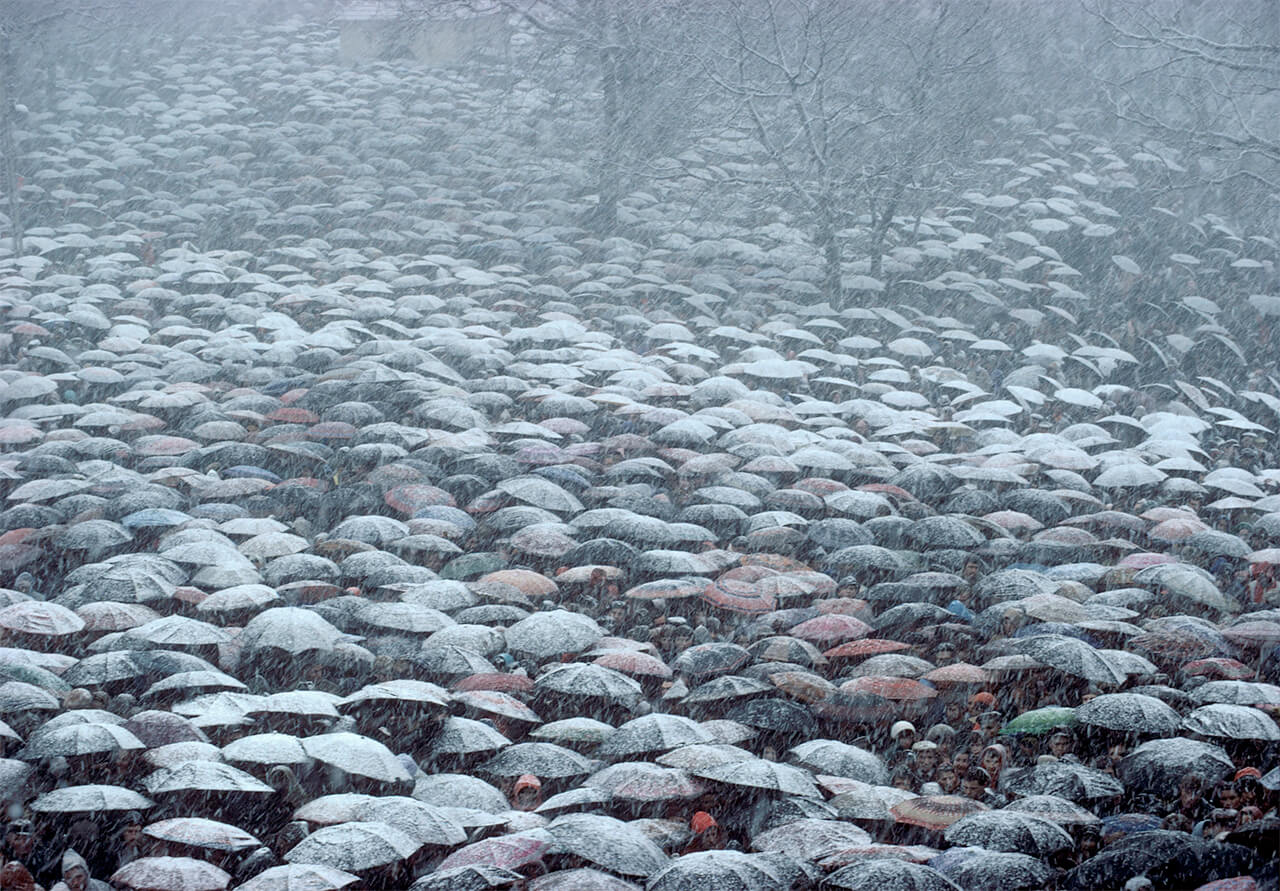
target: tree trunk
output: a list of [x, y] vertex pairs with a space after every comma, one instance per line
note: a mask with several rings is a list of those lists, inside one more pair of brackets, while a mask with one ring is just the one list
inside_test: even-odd
[[843, 249], [836, 232], [835, 222], [828, 213], [823, 213], [818, 223], [817, 236], [817, 246], [821, 249], [823, 256], [823, 294], [836, 308], [840, 308], [843, 297], [842, 274]]
[[621, 195], [620, 173], [618, 156], [622, 139], [620, 131], [620, 111], [618, 62], [615, 48], [605, 46], [600, 51], [602, 103], [601, 134], [601, 155], [597, 172], [599, 203], [593, 215], [595, 224], [605, 235], [616, 231], [618, 218], [618, 205]]

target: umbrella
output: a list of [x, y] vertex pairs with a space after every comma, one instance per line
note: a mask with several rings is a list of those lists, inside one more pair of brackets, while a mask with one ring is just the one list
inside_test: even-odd
[[438, 869], [414, 882], [409, 891], [480, 891], [487, 889], [513, 887], [524, 881], [524, 876], [511, 870], [492, 866], [468, 865], [442, 870]]
[[832, 820], [810, 819], [798, 819], [756, 835], [752, 840], [752, 847], [759, 851], [777, 851], [802, 860], [816, 861], [846, 848], [870, 843], [871, 837], [863, 830], [853, 825]]
[[553, 840], [553, 850], [572, 854], [611, 872], [627, 876], [650, 876], [667, 864], [667, 858], [659, 847], [633, 826], [611, 817], [594, 814], [566, 814], [555, 819], [546, 829]]
[[1091, 811], [1064, 798], [1051, 795], [1032, 795], [1016, 799], [1005, 807], [1004, 811], [1022, 813], [1046, 819], [1060, 825], [1089, 825], [1099, 823], [1100, 819]]
[[143, 834], [156, 839], [193, 847], [232, 852], [260, 847], [262, 843], [254, 836], [240, 828], [229, 824], [197, 817], [179, 817], [150, 824], [143, 828]]
[[194, 791], [212, 793], [259, 794], [271, 794], [276, 790], [247, 773], [222, 762], [192, 760], [179, 763], [171, 767], [161, 768], [143, 779], [143, 784], [152, 795]]
[[746, 761], [738, 761], [691, 769], [690, 773], [698, 777], [730, 785], [803, 797], [817, 798], [819, 794], [809, 773], [794, 766], [757, 759]]
[[857, 891], [960, 891], [960, 887], [943, 874], [926, 866], [897, 859], [872, 859], [858, 862], [842, 868], [828, 875], [824, 883], [827, 887]]
[[1075, 709], [1075, 716], [1081, 724], [1119, 731], [1134, 732], [1158, 736], [1168, 736], [1176, 733], [1181, 723], [1179, 715], [1165, 703], [1154, 697], [1136, 693], [1102, 694]]
[[354, 821], [321, 828], [310, 834], [283, 856], [288, 863], [317, 864], [353, 872], [372, 869], [408, 859], [421, 847], [420, 843], [402, 831], [386, 823]]
[[559, 779], [585, 775], [593, 771], [592, 763], [573, 751], [551, 743], [529, 742], [515, 744], [502, 750], [477, 768], [480, 772], [500, 777], [517, 777], [527, 773], [546, 779]]
[[1074, 844], [1071, 836], [1056, 823], [1046, 819], [1017, 811], [999, 810], [969, 815], [947, 827], [943, 837], [953, 845], [982, 847], [990, 851], [1015, 852], [1046, 858], [1059, 851], [1070, 849]]
[[897, 822], [938, 830], [944, 829], [968, 815], [988, 810], [987, 806], [971, 799], [955, 795], [935, 795], [912, 798], [894, 805], [889, 810]]
[[442, 809], [411, 798], [400, 796], [371, 797], [355, 805], [352, 816], [358, 821], [382, 822], [396, 827], [424, 845], [453, 846], [462, 844], [468, 839], [465, 829]]
[[1185, 731], [1203, 736], [1227, 739], [1273, 741], [1280, 740], [1280, 729], [1272, 719], [1260, 711], [1248, 706], [1221, 703], [1202, 706], [1192, 711], [1181, 724]]
[[1057, 762], [1043, 764], [1008, 772], [1001, 778], [1000, 787], [1021, 796], [1042, 795], [1054, 795], [1074, 801], [1110, 798], [1124, 794], [1124, 785], [1114, 777], [1100, 770], [1068, 762]]
[[733, 851], [716, 850], [688, 854], [674, 859], [649, 878], [646, 891], [750, 891], [765, 891], [787, 887], [790, 883], [770, 856], [761, 854], [752, 855]]
[[643, 716], [619, 725], [602, 743], [598, 751], [600, 755], [614, 757], [655, 752], [665, 752], [685, 745], [713, 743], [713, 737], [696, 722], [686, 717], [658, 713]]
[[1032, 856], [1019, 853], [1005, 853], [985, 852], [981, 855], [966, 860], [951, 870], [950, 875], [961, 887], [975, 891], [990, 889], [997, 891], [1035, 891], [1047, 887], [1055, 872], [1046, 864]]
[[620, 672], [592, 663], [571, 663], [551, 668], [540, 675], [535, 682], [535, 689], [542, 695], [554, 694], [603, 700], [620, 704], [627, 708], [634, 706], [641, 699], [642, 691], [640, 684]]
[[1186, 833], [1163, 830], [1152, 830], [1129, 835], [1111, 843], [1101, 852], [1072, 871], [1068, 877], [1073, 886], [1082, 889], [1103, 889], [1120, 887], [1132, 876], [1144, 875], [1158, 887], [1191, 887], [1206, 879], [1222, 875], [1238, 875], [1246, 872], [1250, 857], [1249, 849], [1234, 845], [1225, 845], [1195, 838]]
[[383, 743], [351, 732], [334, 732], [303, 739], [302, 746], [307, 755], [319, 762], [338, 768], [346, 773], [385, 783], [410, 782], [411, 778], [398, 758]]
[[552, 844], [551, 838], [544, 833], [534, 834], [515, 833], [481, 840], [454, 851], [437, 866], [437, 870], [446, 870], [471, 865], [493, 866], [508, 869], [516, 869], [540, 859]]
[[509, 627], [506, 632], [507, 645], [512, 652], [526, 653], [540, 659], [545, 659], [565, 653], [576, 653], [584, 651], [605, 635], [603, 630], [591, 619], [583, 614], [560, 610], [535, 613]]
[[693, 798], [704, 793], [705, 786], [693, 780], [683, 769], [663, 767], [646, 762], [624, 762], [604, 769], [587, 778], [584, 785], [607, 792], [614, 799], [636, 801], [656, 801]]
[[340, 891], [360, 881], [360, 877], [332, 867], [315, 864], [299, 863], [272, 867], [237, 886], [237, 891]]
[[1001, 735], [1031, 734], [1039, 736], [1050, 732], [1060, 727], [1071, 727], [1077, 722], [1076, 709], [1054, 706], [1048, 706], [1022, 713], [1005, 724], [1000, 731]]
[[553, 872], [535, 879], [529, 883], [529, 891], [640, 891], [640, 886], [600, 871], [588, 868], [578, 868]]
[[1127, 678], [1125, 673], [1091, 646], [1076, 638], [1053, 635], [1036, 635], [1016, 640], [1017, 650], [1043, 664], [1067, 674], [1086, 679], [1092, 682], [1113, 685], [1123, 684]]
[[1121, 760], [1117, 766], [1117, 774], [1127, 786], [1154, 789], [1170, 789], [1175, 787], [1183, 775], [1192, 772], [1200, 774], [1208, 783], [1215, 783], [1234, 770], [1234, 763], [1224, 750], [1208, 743], [1182, 738], [1150, 740], [1137, 747]]
[[148, 891], [223, 891], [231, 881], [231, 875], [219, 868], [202, 860], [186, 857], [159, 856], [139, 858], [120, 868], [110, 878], [112, 885]]
[[109, 785], [81, 785], [64, 787], [40, 796], [30, 806], [34, 811], [53, 813], [86, 813], [90, 812], [143, 810], [152, 806], [152, 802], [147, 798], [127, 788]]
[[887, 785], [889, 780], [888, 770], [882, 760], [872, 752], [835, 740], [817, 739], [804, 742], [791, 749], [789, 754], [797, 765], [819, 774], [839, 776], [875, 785]]

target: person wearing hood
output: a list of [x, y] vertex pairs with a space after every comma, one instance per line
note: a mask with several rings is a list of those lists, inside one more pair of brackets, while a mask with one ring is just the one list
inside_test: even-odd
[[50, 891], [110, 891], [110, 885], [103, 881], [95, 879], [91, 876], [88, 864], [73, 848], [68, 848], [63, 854], [61, 862], [61, 880], [50, 889]]
[[513, 810], [522, 811], [533, 811], [542, 804], [542, 784], [538, 777], [531, 774], [520, 775], [516, 781], [512, 790], [510, 802]]

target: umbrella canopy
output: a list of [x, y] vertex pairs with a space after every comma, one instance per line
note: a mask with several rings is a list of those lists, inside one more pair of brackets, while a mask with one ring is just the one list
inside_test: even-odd
[[196, 817], [179, 817], [160, 821], [143, 827], [143, 834], [156, 839], [189, 846], [229, 852], [240, 851], [260, 847], [262, 843], [253, 835], [238, 827], [218, 821]]
[[555, 820], [545, 828], [553, 841], [553, 849], [572, 854], [611, 872], [626, 876], [651, 876], [667, 864], [667, 858], [660, 848], [637, 828], [611, 817], [594, 814], [566, 814]]
[[1073, 839], [1058, 823], [1026, 813], [1006, 810], [970, 814], [948, 827], [944, 833], [944, 838], [953, 845], [982, 847], [990, 851], [1024, 853], [1040, 858], [1047, 858], [1060, 851], [1069, 849], [1075, 845]]
[[187, 857], [160, 856], [139, 858], [122, 867], [110, 876], [110, 881], [114, 886], [136, 889], [140, 891], [221, 891], [230, 885], [231, 876], [223, 870], [205, 861]]
[[890, 811], [896, 821], [935, 830], [945, 829], [968, 815], [988, 810], [987, 806], [974, 800], [954, 795], [935, 795], [912, 798], [891, 806]]
[[747, 761], [738, 761], [691, 769], [691, 773], [695, 776], [725, 784], [758, 790], [812, 798], [820, 796], [810, 775], [805, 771], [793, 766], [757, 759]]
[[290, 864], [316, 864], [352, 872], [358, 872], [392, 864], [409, 858], [421, 848], [421, 843], [388, 823], [353, 821], [322, 828], [309, 835], [283, 855]]
[[1141, 733], [1156, 736], [1166, 736], [1176, 733], [1181, 723], [1179, 715], [1165, 703], [1154, 697], [1136, 693], [1102, 694], [1075, 709], [1075, 717], [1081, 724], [1112, 730]]
[[958, 891], [961, 887], [939, 872], [926, 866], [897, 859], [872, 859], [847, 866], [832, 873], [825, 880], [826, 885], [848, 891]]
[[238, 886], [237, 889], [248, 889], [248, 891], [270, 891], [270, 889], [285, 889], [285, 891], [339, 891], [352, 886], [360, 881], [360, 877], [349, 872], [317, 864], [298, 863], [271, 867]]

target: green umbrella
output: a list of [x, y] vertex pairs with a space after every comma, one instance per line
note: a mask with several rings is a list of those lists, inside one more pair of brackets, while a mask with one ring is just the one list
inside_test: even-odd
[[476, 578], [485, 574], [507, 568], [507, 562], [496, 553], [488, 552], [476, 552], [462, 555], [454, 559], [444, 566], [439, 573], [441, 578], [459, 580]]
[[1036, 735], [1043, 735], [1060, 726], [1074, 726], [1078, 721], [1072, 708], [1051, 706], [1028, 711], [1018, 716], [1006, 724], [1000, 731], [1001, 735], [1025, 734]]

